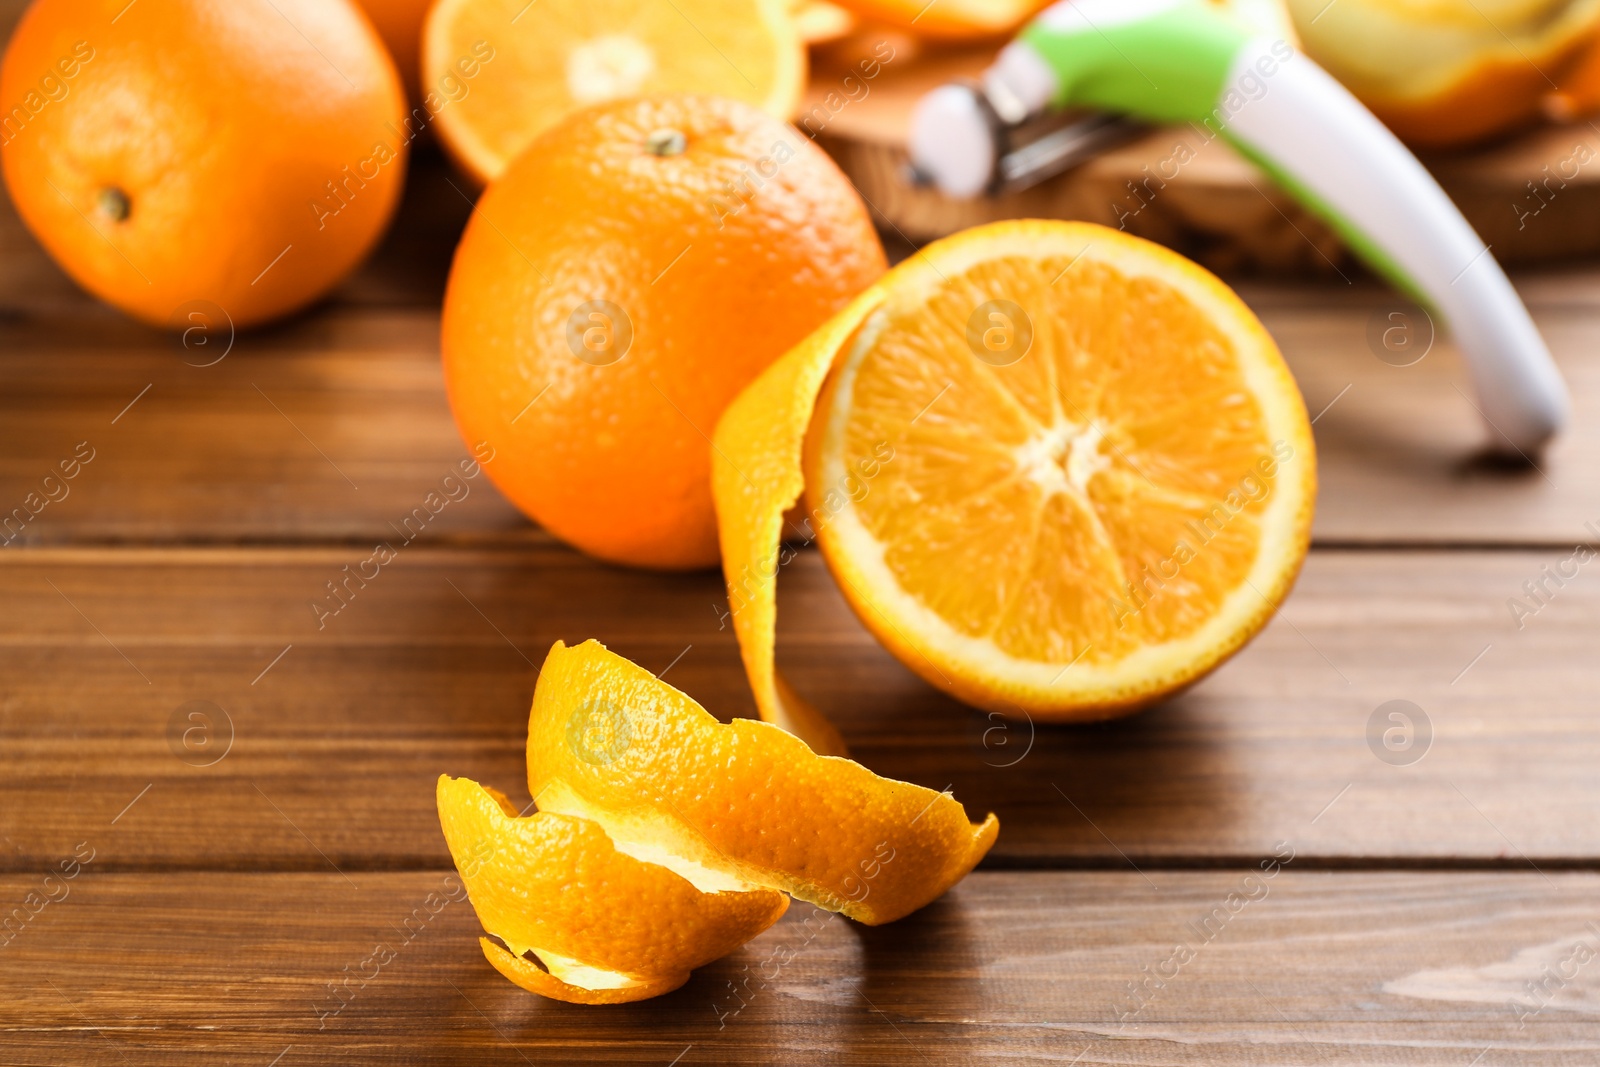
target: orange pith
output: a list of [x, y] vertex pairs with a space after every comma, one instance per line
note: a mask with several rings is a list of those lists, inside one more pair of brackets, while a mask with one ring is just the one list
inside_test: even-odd
[[[980, 708], [1057, 719], [1089, 719], [1132, 710], [1196, 680], [1249, 641], [1288, 593], [1308, 544], [1315, 485], [1314, 453], [1303, 403], [1270, 337], [1232, 291], [1197, 266], [1151, 243], [1087, 224], [1021, 221], [980, 227], [931, 246], [892, 272], [740, 395], [719, 424], [714, 475], [736, 631], [763, 717], [785, 723], [799, 703], [772, 670], [772, 580], [759, 563], [779, 515], [804, 483], [810, 528], [847, 601], [879, 640], [927, 681]], [[740, 470], [757, 471], [764, 493], [739, 487]]]

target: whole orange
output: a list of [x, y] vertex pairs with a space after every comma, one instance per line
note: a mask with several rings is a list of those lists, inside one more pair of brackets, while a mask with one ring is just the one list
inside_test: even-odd
[[885, 271], [885, 255], [863, 204], [839, 169], [807, 137], [750, 105], [711, 96], [675, 95], [615, 101], [574, 113], [541, 135], [482, 196], [457, 251], [444, 304], [442, 342], [445, 376], [457, 424], [468, 442], [489, 441], [497, 455], [485, 468], [510, 500], [561, 539], [606, 560], [669, 570], [710, 566], [720, 555], [709, 483], [711, 434], [725, 405], [760, 372]]
[[59, 264], [84, 288], [132, 315], [155, 324], [184, 325], [185, 308], [212, 303], [241, 327], [284, 314], [322, 295], [353, 269], [382, 233], [402, 188], [406, 156], [401, 85], [387, 53], [367, 19], [345, 0], [138, 0], [36, 0], [20, 20], [0, 69], [0, 154], [5, 180], [21, 218]]

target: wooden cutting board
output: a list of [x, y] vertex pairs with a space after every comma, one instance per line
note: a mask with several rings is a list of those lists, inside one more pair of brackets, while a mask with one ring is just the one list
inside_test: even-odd
[[[1355, 260], [1334, 233], [1223, 142], [1188, 127], [1159, 128], [1027, 191], [963, 202], [907, 182], [905, 137], [912, 108], [925, 92], [952, 79], [976, 77], [992, 60], [999, 45], [936, 48], [888, 31], [867, 31], [815, 52], [810, 86], [797, 124], [831, 153], [872, 207], [880, 225], [918, 243], [992, 220], [1021, 217], [1082, 219], [1112, 225], [1180, 249], [1219, 271], [1282, 271], [1320, 275], [1350, 274]], [[1600, 253], [1600, 126], [1584, 122], [1569, 126], [1544, 126], [1470, 152], [1428, 156], [1424, 161], [1502, 262], [1526, 264]]]

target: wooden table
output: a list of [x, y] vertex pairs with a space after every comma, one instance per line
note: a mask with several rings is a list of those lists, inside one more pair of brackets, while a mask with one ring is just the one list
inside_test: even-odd
[[[1576, 394], [1575, 424], [1534, 471], [1475, 460], [1482, 437], [1455, 351], [1442, 340], [1415, 366], [1389, 366], [1367, 349], [1367, 324], [1395, 305], [1376, 285], [1241, 286], [1289, 355], [1314, 414], [1324, 477], [1315, 548], [1287, 606], [1243, 654], [1186, 695], [1123, 722], [1076, 728], [996, 724], [930, 690], [888, 657], [854, 621], [813, 552], [784, 572], [779, 657], [795, 685], [831, 711], [862, 762], [1001, 815], [1000, 843], [979, 870], [921, 914], [872, 930], [796, 905], [776, 928], [662, 999], [620, 1008], [573, 1007], [524, 994], [484, 964], [471, 907], [450, 895], [432, 788], [439, 772], [470, 776], [526, 799], [521, 749], [536, 668], [552, 641], [598, 637], [726, 716], [753, 713], [716, 575], [650, 576], [591, 563], [532, 527], [480, 479], [323, 629], [308, 604], [343, 567], [365, 557], [465, 455], [441, 394], [437, 307], [453, 239], [469, 210], [424, 158], [395, 231], [369, 266], [313, 313], [236, 342], [214, 366], [85, 298], [42, 256], [8, 210], [0, 213], [0, 508], [21, 505], [61, 460], [93, 453], [0, 558], [0, 916], [25, 914], [0, 941], [0, 1062], [36, 1064], [882, 1064], [1593, 1064], [1600, 1055], [1600, 630], [1600, 563], [1588, 563], [1518, 626], [1507, 601], [1600, 534], [1600, 271], [1578, 267], [1518, 279]], [[1422, 708], [1432, 737], [1384, 760], [1375, 709], [1397, 699]]]

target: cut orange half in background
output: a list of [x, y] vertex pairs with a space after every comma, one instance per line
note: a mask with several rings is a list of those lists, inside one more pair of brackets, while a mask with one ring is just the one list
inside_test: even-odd
[[1453, 147], [1480, 141], [1539, 118], [1544, 100], [1559, 86], [1569, 94], [1557, 94], [1557, 111], [1584, 107], [1582, 85], [1569, 90], [1563, 72], [1600, 31], [1600, 0], [1340, 0], [1288, 0], [1308, 54], [1344, 84], [1403, 140], [1426, 147]]
[[1193, 682], [1234, 653], [1260, 629], [1288, 593], [1307, 550], [1315, 492], [1314, 450], [1304, 403], [1273, 341], [1239, 297], [1204, 269], [1155, 244], [1089, 223], [1018, 221], [983, 226], [937, 243], [902, 264], [741, 394], [718, 424], [714, 482], [734, 622], [762, 714], [804, 729], [808, 713], [772, 670], [774, 551], [782, 513], [804, 484], [809, 528], [849, 604], [869, 630], [906, 665], [937, 687], [986, 710], [1063, 720], [1104, 718], [1138, 707]]
[[460, 97], [444, 103], [434, 119], [442, 142], [459, 164], [481, 185], [491, 181], [540, 133], [577, 108], [623, 97], [683, 91], [713, 94], [749, 102], [786, 121], [793, 113], [804, 85], [807, 57], [784, 0], [438, 0], [428, 15], [422, 38], [423, 85], [434, 85], [450, 77], [461, 61], [474, 62], [477, 72]]

